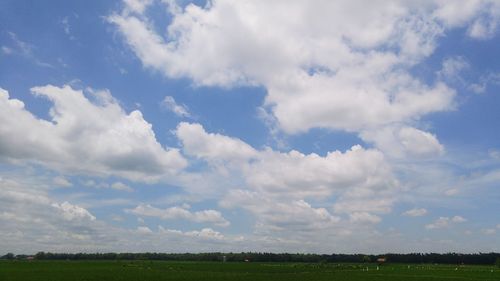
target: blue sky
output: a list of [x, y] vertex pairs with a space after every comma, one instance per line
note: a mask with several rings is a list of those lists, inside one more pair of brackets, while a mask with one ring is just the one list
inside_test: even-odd
[[338, 252], [458, 252], [500, 251], [500, 186], [500, 68], [499, 43], [500, 5], [494, 1], [429, 1], [416, 4], [399, 1], [368, 2], [262, 1], [181, 1], [127, 0], [123, 1], [50, 1], [3, 1], [0, 5], [0, 216], [1, 247], [5, 252], [30, 253], [41, 251], [142, 251], [189, 252], [210, 251]]

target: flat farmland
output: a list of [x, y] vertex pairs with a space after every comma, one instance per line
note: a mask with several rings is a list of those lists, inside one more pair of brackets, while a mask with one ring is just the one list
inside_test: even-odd
[[444, 280], [448, 281], [457, 280], [471, 280], [496, 281], [500, 280], [500, 269], [490, 266], [421, 265], [388, 264], [380, 266], [378, 270], [376, 265], [370, 264], [330, 264], [276, 263], [247, 263], [183, 262], [154, 261], [0, 261], [0, 281], [89, 281], [118, 280], [129, 281], [174, 280], [247, 280], [251, 281], [266, 280], [278, 281], [283, 280], [382, 280], [386, 281], [395, 280]]

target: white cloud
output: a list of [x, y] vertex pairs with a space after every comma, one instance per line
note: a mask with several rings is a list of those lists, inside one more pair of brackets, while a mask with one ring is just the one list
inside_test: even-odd
[[470, 67], [469, 63], [462, 57], [458, 56], [459, 57], [451, 57], [447, 58], [442, 62], [442, 66], [441, 70], [437, 72], [438, 77], [443, 78], [441, 79], [456, 80], [461, 80], [459, 75], [461, 71], [466, 69]]
[[179, 230], [171, 229], [166, 229], [161, 226], [159, 226], [159, 233], [160, 233], [177, 236], [183, 236], [191, 238], [191, 239], [196, 238], [203, 240], [222, 240], [227, 238], [221, 233], [210, 228], [204, 228], [200, 230], [185, 231], [185, 232]]
[[466, 219], [460, 216], [455, 216], [451, 218], [451, 221], [455, 223], [462, 223], [467, 221]]
[[451, 188], [453, 189], [449, 189], [444, 192], [446, 194], [444, 195], [450, 196], [454, 196], [458, 194], [459, 192], [459, 190], [455, 188]]
[[21, 40], [15, 33], [11, 32], [7, 32], [10, 38], [11, 43], [10, 47], [8, 46], [2, 46], [2, 50], [5, 55], [18, 55], [24, 58], [33, 62], [38, 66], [44, 67], [53, 68], [53, 65], [38, 59], [34, 52], [36, 48], [32, 45], [28, 43]]
[[432, 223], [425, 226], [428, 229], [437, 229], [446, 228], [451, 226], [451, 224], [460, 223], [462, 223], [468, 221], [464, 218], [460, 216], [455, 216], [451, 218], [447, 217], [440, 217]]
[[386, 126], [386, 127], [373, 130], [364, 131], [360, 137], [366, 141], [374, 143], [375, 146], [390, 156], [399, 158], [407, 156], [423, 158], [435, 157], [444, 154], [444, 147], [440, 144], [435, 135], [415, 128], [410, 127]]
[[14, 53], [14, 52], [19, 54], [27, 58], [29, 58], [33, 57], [33, 46], [19, 39], [17, 35], [16, 34], [12, 32], [8, 32], [10, 38], [13, 43], [13, 48], [9, 48], [10, 50], [9, 54]]
[[65, 201], [61, 203], [49, 197], [43, 188], [43, 183], [24, 178], [25, 182], [15, 180], [8, 178], [0, 181], [0, 225], [1, 223], [0, 234], [3, 238], [0, 242], [1, 249], [10, 249], [22, 253], [32, 253], [33, 249], [42, 250], [62, 251], [66, 249], [82, 250], [93, 245], [99, 247], [109, 243], [110, 239], [115, 239], [111, 229], [103, 231], [101, 222], [88, 210], [78, 205]]
[[[342, 197], [333, 205], [335, 212], [340, 213], [364, 212], [383, 213], [389, 213], [393, 204], [395, 200], [392, 193], [396, 191], [395, 189], [389, 189], [383, 191], [379, 193], [368, 190], [364, 192], [368, 193], [373, 195], [371, 196], [349, 196]], [[379, 195], [377, 196], [372, 196], [374, 195]]]
[[110, 188], [110, 186], [108, 183], [104, 182], [97, 182], [93, 180], [87, 180], [85, 181], [81, 181], [81, 184], [86, 187], [92, 187], [98, 189], [103, 189]]
[[403, 215], [408, 216], [414, 217], [423, 216], [427, 214], [429, 212], [426, 209], [422, 208], [413, 208], [415, 209], [411, 209], [404, 212]]
[[[69, 22], [69, 17], [67, 16], [61, 20], [61, 24], [65, 34], [67, 35], [70, 40], [76, 40], [76, 37], [72, 34], [71, 30], [71, 26]], [[75, 17], [77, 17], [76, 15]]]
[[[108, 17], [108, 21], [115, 25], [127, 43], [146, 67], [154, 69], [169, 77], [189, 77], [198, 85], [237, 87], [243, 85], [258, 85], [266, 88], [267, 94], [263, 108], [275, 117], [276, 125], [282, 130], [291, 134], [303, 132], [316, 127], [359, 133], [362, 137], [380, 130], [391, 129], [396, 124], [395, 136], [390, 142], [407, 141], [396, 145], [397, 149], [410, 152], [399, 156], [441, 155], [443, 148], [434, 135], [411, 127], [423, 116], [434, 112], [454, 109], [455, 92], [441, 80], [465, 66], [452, 60], [446, 61], [436, 83], [428, 84], [411, 75], [411, 68], [432, 54], [440, 37], [451, 28], [469, 27], [485, 13], [493, 15], [489, 8], [499, 6], [490, 1], [430, 1], [418, 4], [398, 1], [367, 2], [357, 1], [312, 3], [308, 1], [259, 1], [245, 2], [217, 0], [204, 7], [190, 4], [183, 8], [169, 2], [168, 6], [172, 19], [165, 35], [156, 32], [155, 22], [141, 11], [140, 16], [130, 13], [131, 4]], [[372, 142], [376, 137], [363, 139]]]
[[176, 134], [182, 143], [183, 150], [186, 154], [212, 161], [220, 161], [235, 162], [246, 161], [256, 156], [257, 156], [257, 151], [247, 144], [239, 139], [233, 138], [218, 134], [207, 133], [201, 125], [195, 123], [193, 124], [182, 122], [177, 126]]
[[400, 130], [399, 135], [401, 142], [404, 147], [410, 154], [415, 155], [429, 155], [442, 154], [444, 150], [443, 146], [438, 142], [436, 137], [430, 133], [421, 131], [417, 129], [407, 127]]
[[115, 182], [109, 186], [111, 187], [111, 188], [116, 190], [120, 190], [130, 192], [134, 191], [133, 190], [131, 187], [121, 182]]
[[200, 124], [181, 123], [177, 129], [177, 135], [183, 145], [183, 151], [187, 154], [201, 159], [215, 167], [215, 171], [231, 177], [240, 177], [245, 184], [252, 189], [273, 196], [300, 199], [311, 197], [324, 200], [333, 194], [340, 194], [343, 201], [352, 198], [360, 201], [377, 195], [381, 195], [385, 192], [390, 193], [397, 187], [397, 183], [392, 175], [392, 171], [379, 150], [365, 149], [358, 145], [343, 153], [339, 151], [331, 151], [325, 157], [313, 153], [306, 155], [294, 150], [286, 153], [275, 151], [269, 148], [259, 151], [238, 139], [218, 134], [207, 133]]
[[[275, 151], [269, 148], [258, 150], [239, 139], [207, 132], [198, 124], [180, 123], [176, 133], [182, 144], [184, 153], [207, 163], [217, 177], [217, 186], [227, 186], [226, 193], [220, 203], [222, 207], [249, 211], [256, 219], [255, 226], [259, 233], [280, 232], [284, 235], [304, 235], [316, 229], [336, 229], [338, 234], [347, 230], [340, 231], [339, 222], [352, 224], [375, 223], [381, 219], [374, 214], [386, 213], [391, 210], [398, 184], [392, 175], [391, 170], [380, 151], [355, 146], [346, 152], [334, 151], [322, 156], [315, 154], [303, 154], [297, 151], [283, 152]], [[326, 202], [338, 215], [334, 215], [326, 208], [313, 206], [308, 200]], [[341, 221], [340, 215], [353, 215], [351, 220]], [[332, 204], [332, 196], [336, 196]]]
[[117, 222], [122, 222], [126, 219], [125, 218], [119, 215], [114, 214], [113, 213], [110, 217], [111, 220]]
[[62, 26], [63, 24], [63, 29], [66, 34], [69, 35], [70, 35], [70, 27], [68, 19], [68, 17], [64, 17], [61, 21]]
[[177, 220], [175, 219], [187, 220], [200, 223], [211, 223], [216, 225], [225, 227], [230, 225], [230, 222], [225, 219], [219, 211], [213, 210], [205, 210], [192, 212], [186, 208], [188, 206], [179, 206], [162, 209], [156, 208], [150, 205], [146, 204], [141, 204], [136, 207], [126, 211], [134, 214], [138, 216], [142, 216], [157, 217], [161, 219], [168, 220]]
[[490, 1], [483, 3], [485, 11], [482, 16], [474, 20], [472, 24], [468, 29], [468, 35], [473, 38], [483, 40], [492, 38], [497, 32], [500, 21], [500, 3], [497, 1]]
[[65, 178], [61, 176], [57, 176], [53, 178], [53, 182], [56, 186], [61, 187], [69, 187], [73, 186], [73, 184]]
[[[0, 248], [8, 252], [32, 254], [37, 251], [68, 252], [94, 252], [98, 251], [127, 252], [161, 251], [165, 252], [198, 251], [227, 251], [239, 249], [231, 245], [241, 240], [239, 236], [226, 235], [209, 228], [169, 234], [161, 231], [156, 232], [152, 230], [151, 226], [146, 225], [130, 228], [117, 227], [107, 224], [94, 216], [91, 211], [77, 204], [64, 201], [60, 202], [51, 198], [46, 191], [51, 189], [37, 178], [24, 177], [20, 179], [13, 179], [5, 177], [0, 180], [0, 237]], [[112, 215], [111, 219], [119, 223], [124, 219], [120, 216]], [[51, 183], [49, 178], [46, 183]], [[143, 235], [148, 235], [146, 240]]]
[[64, 202], [60, 204], [56, 203], [51, 204], [51, 206], [59, 210], [62, 214], [64, 218], [68, 220], [83, 219], [95, 220], [96, 218], [85, 209], [81, 207], [74, 205], [73, 205], [68, 202]]
[[485, 234], [486, 235], [492, 235], [496, 234], [497, 230], [496, 232], [496, 229], [492, 228], [487, 228], [485, 229], [481, 229], [481, 233]]
[[490, 85], [500, 85], [500, 72], [490, 72], [492, 73], [487, 73], [487, 74], [480, 77], [478, 82], [473, 84], [469, 85], [469, 89], [472, 91], [477, 94], [481, 94], [485, 92]]
[[381, 221], [381, 218], [375, 215], [365, 212], [355, 212], [351, 214], [350, 215], [350, 220], [353, 222], [360, 223], [358, 222], [365, 223], [377, 223]]
[[140, 226], [138, 227], [137, 228], [137, 232], [140, 234], [150, 234], [154, 232], [148, 227], [146, 226]]
[[500, 152], [499, 150], [491, 149], [488, 152], [489, 156], [494, 159], [496, 160], [500, 160]]
[[144, 13], [144, 12], [147, 7], [147, 6], [151, 5], [153, 1], [151, 0], [124, 0], [125, 6], [128, 12], [134, 12], [140, 14]]
[[452, 27], [457, 26], [462, 26], [468, 23], [474, 18], [478, 16], [482, 9], [484, 9], [484, 4], [490, 1], [479, 1], [475, 0], [471, 1], [441, 1], [435, 1], [436, 8], [433, 14], [436, 18], [444, 22], [448, 26]]
[[166, 149], [157, 141], [151, 125], [144, 120], [140, 111], [136, 110], [128, 114], [123, 110], [108, 91], [90, 91], [96, 101], [92, 102], [79, 90], [74, 90], [69, 86], [59, 87], [48, 85], [30, 89], [34, 95], [46, 98], [53, 104], [50, 110], [50, 120], [39, 119], [25, 109], [22, 101], [10, 98], [6, 90], [0, 89], [0, 116], [3, 128], [0, 132], [0, 157], [7, 160], [39, 163], [55, 170], [94, 175], [114, 175], [136, 180], [153, 181], [164, 175], [177, 173], [186, 166], [187, 162], [176, 149]]
[[432, 223], [425, 226], [428, 229], [436, 229], [448, 227], [450, 223], [450, 219], [447, 217], [440, 217]]
[[498, 23], [497, 21], [486, 21], [477, 19], [469, 29], [468, 32], [469, 36], [470, 36], [477, 39], [487, 39], [493, 37], [496, 31]]
[[12, 54], [13, 52], [14, 51], [10, 48], [6, 46], [2, 46], [2, 49], [1, 47], [3, 54], [8, 55]]
[[163, 100], [161, 104], [164, 107], [175, 114], [180, 117], [190, 117], [191, 115], [185, 105], [180, 105], [176, 103], [175, 99], [171, 96], [166, 96]]
[[332, 215], [329, 211], [324, 208], [313, 208], [310, 204], [303, 200], [284, 200], [270, 198], [260, 193], [241, 190], [232, 190], [221, 200], [220, 205], [226, 208], [242, 208], [249, 211], [257, 217], [257, 221], [256, 226], [259, 231], [284, 231], [307, 232], [330, 228], [336, 225], [340, 221], [339, 217]]
[[199, 237], [205, 239], [214, 239], [219, 240], [224, 238], [224, 236], [219, 232], [212, 230], [214, 229], [208, 228], [204, 228], [200, 231], [193, 231], [185, 232], [184, 234], [191, 237]]

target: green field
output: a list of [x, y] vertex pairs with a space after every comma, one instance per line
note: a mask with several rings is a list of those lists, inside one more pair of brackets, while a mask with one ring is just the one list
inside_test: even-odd
[[500, 269], [490, 266], [466, 266], [438, 265], [414, 265], [390, 264], [382, 265], [377, 271], [377, 266], [373, 264], [304, 264], [282, 263], [231, 263], [197, 262], [138, 261], [0, 261], [0, 281], [36, 281], [79, 281], [132, 280], [136, 281], [173, 280], [245, 280], [253, 281], [264, 280], [278, 281], [283, 280], [377, 280], [389, 281], [394, 280], [444, 280], [448, 281], [457, 280], [483, 280], [500, 281]]

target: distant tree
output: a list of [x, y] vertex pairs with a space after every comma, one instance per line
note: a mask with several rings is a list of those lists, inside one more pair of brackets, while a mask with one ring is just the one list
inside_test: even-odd
[[37, 259], [42, 260], [46, 258], [46, 256], [44, 252], [38, 252], [37, 254], [36, 252], [35, 259]]
[[15, 259], [15, 255], [12, 253], [8, 253], [5, 255], [1, 257], [4, 259], [11, 260]]
[[365, 263], [370, 263], [371, 261], [371, 260], [370, 256], [365, 255], [364, 257], [363, 255], [362, 262]]
[[496, 266], [500, 268], [500, 257], [497, 257], [496, 260], [495, 265], [496, 263]]

